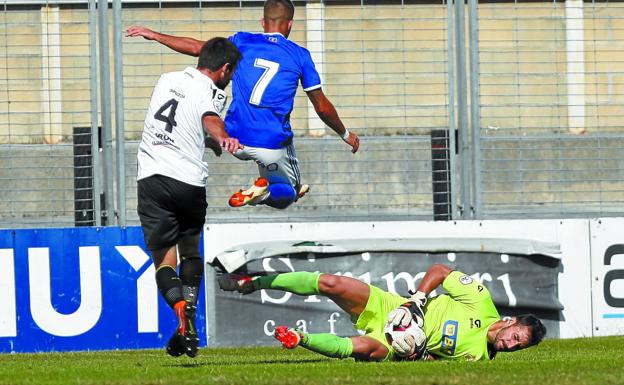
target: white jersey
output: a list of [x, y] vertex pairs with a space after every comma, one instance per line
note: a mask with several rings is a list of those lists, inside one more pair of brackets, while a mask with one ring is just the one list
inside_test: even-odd
[[208, 173], [208, 166], [202, 159], [205, 146], [204, 141], [205, 137], [202, 120], [205, 115], [215, 115], [220, 116], [224, 109], [227, 98], [225, 92], [217, 87], [210, 78], [194, 68], [188, 67], [183, 71], [166, 73], [162, 75], [155, 86], [145, 120], [143, 133], [138, 152], [138, 180], [157, 174], [163, 175], [196, 186], [204, 186]]

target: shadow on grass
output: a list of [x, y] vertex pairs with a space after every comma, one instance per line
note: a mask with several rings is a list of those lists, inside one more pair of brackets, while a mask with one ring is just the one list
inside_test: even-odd
[[201, 361], [164, 364], [163, 367], [194, 368], [200, 367], [221, 366], [219, 367], [228, 366], [255, 365], [278, 364], [307, 364], [318, 363], [332, 360], [320, 358], [318, 359], [282, 360], [275, 359], [269, 360], [246, 361], [234, 362], [213, 361], [203, 362]]

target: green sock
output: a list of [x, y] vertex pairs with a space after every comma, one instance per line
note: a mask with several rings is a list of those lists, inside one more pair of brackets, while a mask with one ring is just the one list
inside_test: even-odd
[[300, 271], [302, 272], [295, 272], [279, 274], [275, 275], [258, 277], [253, 280], [254, 289], [271, 289], [287, 291], [300, 295], [308, 295], [319, 294], [318, 282], [321, 273], [315, 272], [316, 273]]
[[347, 337], [341, 337], [328, 333], [322, 333], [318, 334], [304, 334], [304, 335], [299, 345], [307, 349], [321, 354], [328, 357], [341, 359], [349, 357], [352, 353], [353, 349], [353, 344], [351, 338]]

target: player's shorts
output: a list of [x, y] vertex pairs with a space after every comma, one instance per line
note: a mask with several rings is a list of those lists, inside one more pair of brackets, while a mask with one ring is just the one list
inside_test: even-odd
[[285, 183], [289, 182], [294, 187], [300, 185], [301, 181], [299, 166], [299, 162], [296, 156], [294, 145], [292, 143], [287, 146], [279, 149], [269, 149], [257, 147], [246, 146], [241, 150], [238, 151], [233, 155], [242, 160], [252, 160], [257, 163], [260, 176], [267, 179], [271, 183], [278, 181]]
[[356, 329], [364, 331], [366, 336], [373, 338], [381, 343], [388, 348], [389, 352], [384, 360], [392, 360], [395, 354], [387, 340], [384, 333], [384, 328], [387, 321], [387, 317], [390, 312], [409, 300], [401, 296], [380, 289], [369, 284], [370, 290], [370, 295], [364, 311], [360, 314], [355, 325]]
[[146, 245], [148, 250], [156, 250], [170, 247], [177, 244], [179, 239], [185, 236], [197, 235], [202, 231], [205, 219], [207, 205], [205, 188], [187, 184], [172, 178], [160, 175], [154, 175], [137, 181], [138, 213], [143, 231]]

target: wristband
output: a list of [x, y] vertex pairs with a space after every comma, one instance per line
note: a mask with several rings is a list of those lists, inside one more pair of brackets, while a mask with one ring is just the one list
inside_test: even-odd
[[341, 136], [343, 140], [347, 140], [350, 134], [350, 132], [345, 127], [345, 133]]

